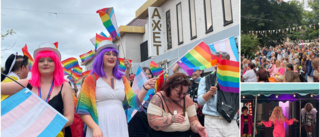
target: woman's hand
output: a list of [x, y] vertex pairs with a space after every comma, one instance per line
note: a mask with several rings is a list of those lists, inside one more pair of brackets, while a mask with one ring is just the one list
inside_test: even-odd
[[198, 124], [197, 127], [197, 129], [195, 130], [197, 130], [199, 135], [202, 137], [207, 137], [207, 133], [205, 129], [206, 128]]
[[261, 126], [263, 123], [263, 121], [260, 122], [256, 124], [259, 125]]
[[294, 122], [299, 122], [296, 118], [292, 118], [294, 119]]
[[146, 82], [145, 82], [144, 86], [147, 90], [152, 89], [155, 87], [155, 83], [157, 79], [158, 78], [153, 78], [151, 79], [150, 79]]
[[95, 127], [97, 128], [94, 128], [92, 132], [93, 132], [93, 137], [103, 137], [103, 134], [100, 128], [99, 127]]
[[171, 122], [174, 123], [180, 123], [180, 124], [184, 122], [185, 121], [185, 117], [181, 114], [176, 114], [171, 117]]
[[126, 69], [130, 70], [132, 65], [129, 61], [130, 60], [124, 59], [124, 64], [126, 68]]

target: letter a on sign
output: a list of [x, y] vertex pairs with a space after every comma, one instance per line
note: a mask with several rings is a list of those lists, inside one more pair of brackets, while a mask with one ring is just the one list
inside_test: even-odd
[[159, 18], [157, 19], [161, 19], [161, 17], [157, 8], [155, 8], [153, 14], [152, 13], [152, 18], [153, 20], [155, 16]]

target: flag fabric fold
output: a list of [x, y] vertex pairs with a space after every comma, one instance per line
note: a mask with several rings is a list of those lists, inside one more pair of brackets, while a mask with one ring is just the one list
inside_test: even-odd
[[162, 73], [163, 71], [161, 67], [159, 67], [159, 65], [153, 61], [151, 61], [150, 64], [150, 68], [152, 72], [153, 75], [156, 76]]
[[108, 31], [110, 35], [112, 38], [113, 39], [119, 39], [120, 37], [120, 35], [117, 23], [116, 18], [113, 7], [109, 7], [111, 8], [104, 8], [97, 11], [97, 12], [99, 15], [101, 19], [103, 24]]
[[91, 49], [89, 52], [82, 54], [79, 56], [82, 62], [84, 62], [93, 58], [94, 57], [94, 53]]
[[229, 38], [212, 43], [214, 44], [209, 44], [209, 46], [212, 52], [218, 52], [223, 51], [227, 52], [230, 56], [230, 60], [235, 61], [239, 61], [239, 59], [238, 50], [236, 45], [235, 38], [233, 37], [231, 37]]
[[[126, 70], [126, 68], [124, 64], [124, 59], [122, 58], [118, 58], [119, 60], [119, 70], [124, 73]], [[133, 61], [131, 60], [127, 60], [131, 63]]]
[[67, 59], [62, 61], [61, 62], [66, 69], [69, 70], [72, 68], [77, 67], [75, 66], [79, 66], [78, 60], [76, 58], [72, 57], [71, 57]]
[[22, 49], [23, 55], [27, 56], [28, 58], [29, 70], [31, 73], [32, 64], [33, 66], [34, 61], [32, 57], [28, 51], [27, 44], [25, 44], [25, 45]]

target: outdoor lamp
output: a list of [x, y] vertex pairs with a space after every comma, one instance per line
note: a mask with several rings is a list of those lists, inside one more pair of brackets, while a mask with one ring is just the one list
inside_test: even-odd
[[278, 95], [274, 96], [277, 98], [278, 98]]
[[313, 97], [313, 94], [311, 94], [310, 97]]
[[296, 97], [295, 93], [294, 95], [293, 93], [293, 97]]
[[245, 96], [241, 97], [244, 99], [245, 99]]

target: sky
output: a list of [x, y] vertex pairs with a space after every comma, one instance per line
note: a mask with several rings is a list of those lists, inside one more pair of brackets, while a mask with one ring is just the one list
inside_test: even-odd
[[[10, 54], [18, 52], [19, 55], [22, 55], [22, 48], [26, 43], [30, 54], [33, 55], [34, 50], [38, 48], [40, 44], [47, 42], [48, 43], [59, 42], [59, 50], [63, 60], [72, 57], [78, 57], [79, 64], [81, 61], [79, 55], [95, 49], [90, 40], [91, 38], [95, 37], [95, 33], [103, 32], [108, 35], [107, 29], [103, 25], [99, 15], [96, 11], [103, 8], [109, 7], [113, 7], [117, 20], [118, 26], [127, 24], [134, 19], [136, 10], [144, 4], [148, 0], [135, 0], [134, 2], [130, 0], [56, 0], [52, 1], [40, 0], [1, 0], [1, 33], [4, 34], [8, 30], [12, 29], [16, 33], [8, 36], [1, 40], [1, 67], [3, 67], [7, 58]], [[84, 66], [82, 66], [84, 71]]]

